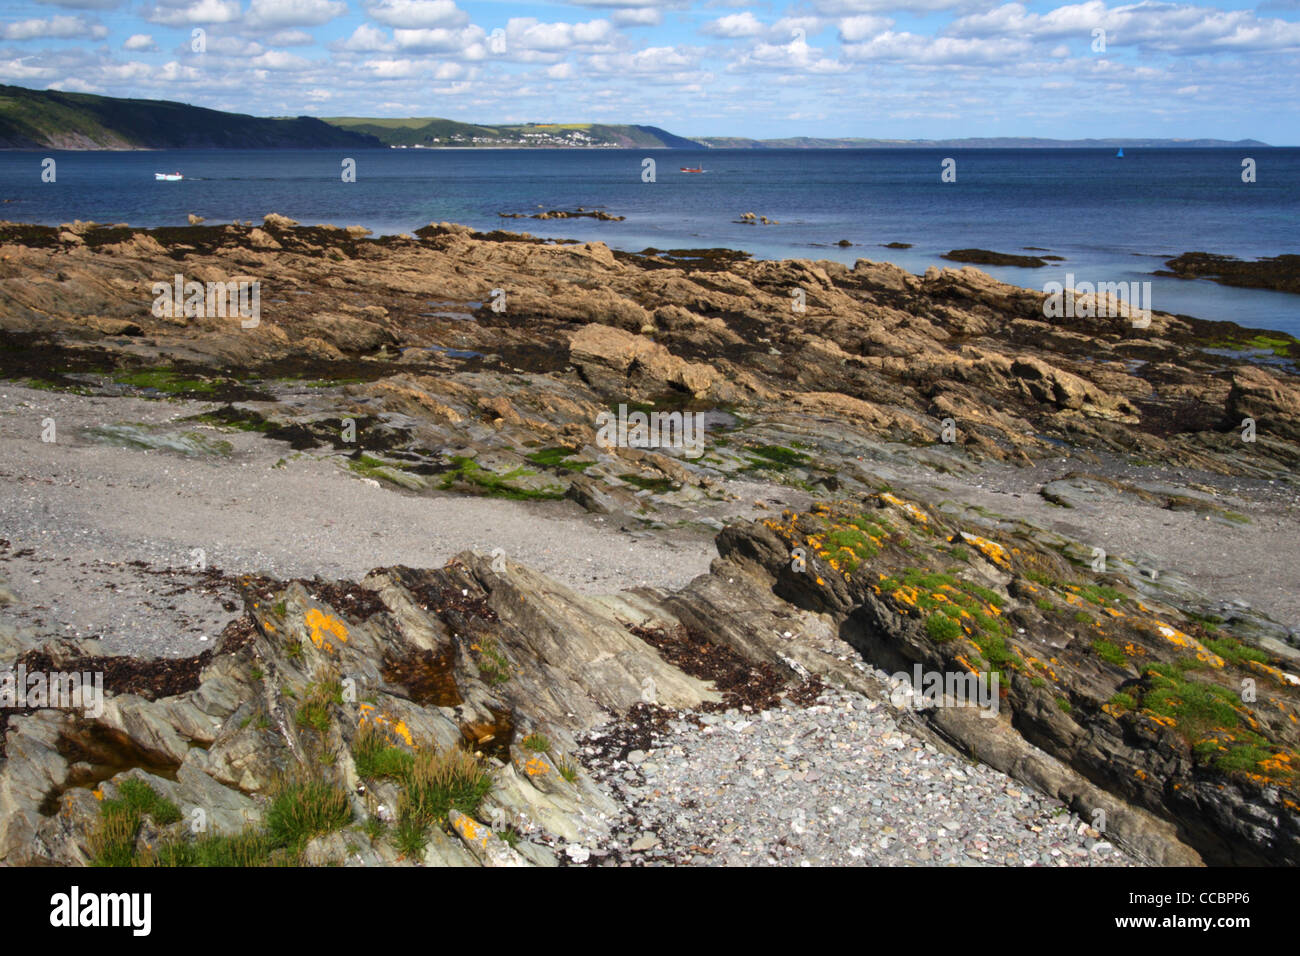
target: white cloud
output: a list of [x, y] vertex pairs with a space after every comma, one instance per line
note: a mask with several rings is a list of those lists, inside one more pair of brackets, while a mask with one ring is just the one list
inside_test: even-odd
[[611, 49], [617, 34], [610, 21], [601, 19], [580, 23], [542, 23], [533, 18], [511, 18], [505, 27], [507, 47], [512, 53], [521, 50], [548, 53], [563, 53], [577, 50], [591, 52]]
[[19, 80], [32, 80], [49, 79], [57, 75], [56, 70], [50, 67], [35, 66], [27, 62], [27, 58], [19, 58], [0, 63], [0, 78]]
[[364, 23], [356, 28], [352, 34], [345, 40], [334, 45], [339, 49], [357, 52], [391, 52], [397, 49], [396, 43], [386, 34], [382, 30], [370, 23]]
[[621, 9], [655, 7], [670, 9], [682, 9], [689, 5], [688, 0], [566, 0], [571, 4], [577, 6], [611, 9]]
[[844, 72], [848, 67], [818, 48], [807, 43], [805, 30], [801, 27], [792, 27], [773, 34], [787, 42], [759, 42], [736, 56], [728, 69], [733, 72], [743, 72], [749, 70], [777, 70], [793, 74], [830, 74]]
[[467, 69], [463, 64], [404, 58], [367, 61], [364, 65], [377, 79], [403, 79], [431, 77], [438, 80], [451, 80], [458, 79], [466, 75]]
[[1078, 39], [1081, 43], [1091, 43], [1093, 29], [1105, 29], [1107, 47], [1135, 47], [1178, 55], [1193, 55], [1221, 50], [1300, 50], [1300, 23], [1274, 19], [1260, 19], [1253, 11], [1232, 10], [1148, 0], [1129, 5], [1110, 7], [1102, 0], [1060, 6], [1044, 14], [1032, 13], [1021, 3], [1008, 3], [987, 12], [968, 15], [953, 21], [944, 32], [953, 37], [983, 38], [1012, 36], [1046, 40]]
[[373, 19], [387, 26], [408, 29], [420, 29], [463, 26], [469, 22], [469, 16], [457, 7], [453, 0], [377, 0], [367, 6], [367, 11]]
[[310, 34], [301, 30], [292, 29], [278, 31], [267, 38], [267, 43], [272, 46], [300, 46], [311, 45], [315, 43], [315, 38]]
[[126, 0], [35, 0], [35, 2], [46, 5], [52, 5], [66, 8], [88, 10], [110, 10], [121, 6]]
[[486, 36], [482, 29], [474, 24], [462, 29], [437, 28], [433, 29], [394, 29], [394, 39], [398, 48], [404, 51], [415, 51], [453, 53], [462, 53], [481, 45]]
[[156, 49], [156, 45], [153, 37], [148, 34], [133, 34], [124, 41], [122, 48], [128, 51], [148, 51]]
[[1013, 57], [1021, 57], [1029, 53], [1029, 43], [1023, 40], [1003, 38], [984, 39], [924, 36], [907, 32], [886, 31], [862, 43], [844, 45], [842, 54], [849, 62], [888, 61], [927, 65], [969, 65], [979, 63], [999, 63]]
[[80, 78], [74, 77], [68, 77], [60, 81], [49, 84], [49, 89], [63, 91], [90, 93], [99, 93], [103, 92], [103, 88], [87, 82]]
[[35, 39], [102, 39], [108, 35], [108, 29], [101, 24], [89, 21], [85, 17], [55, 16], [48, 19], [33, 18], [3, 25], [0, 29], [0, 38], [13, 41], [19, 41]]
[[587, 57], [587, 62], [594, 71], [600, 73], [646, 74], [671, 73], [695, 67], [695, 58], [672, 47], [665, 46], [648, 48], [632, 53], [600, 54]]
[[727, 38], [738, 38], [755, 37], [764, 33], [767, 27], [754, 16], [752, 12], [746, 10], [741, 13], [724, 16], [703, 26], [700, 32], [709, 35]]
[[852, 43], [859, 42], [873, 37], [888, 30], [894, 23], [893, 19], [872, 15], [857, 15], [842, 19], [839, 24], [839, 34], [842, 41]]
[[184, 26], [200, 24], [229, 23], [239, 19], [241, 12], [239, 0], [190, 0], [181, 4], [162, 4], [146, 9], [145, 16], [151, 22], [168, 26]]
[[835, 17], [892, 12], [907, 12], [912, 14], [985, 6], [978, 0], [812, 0], [811, 8], [824, 16]]
[[[164, 85], [175, 83], [183, 83], [192, 84], [206, 79], [207, 75], [202, 71], [190, 66], [181, 64], [175, 61], [168, 61], [152, 78], [157, 82]], [[131, 68], [144, 65], [140, 64], [125, 65]]]
[[663, 19], [662, 11], [652, 7], [638, 7], [634, 8], [616, 9], [611, 15], [612, 22], [618, 26], [657, 26], [661, 24]]
[[347, 5], [339, 0], [251, 0], [249, 8], [242, 23], [249, 29], [280, 29], [289, 27], [320, 26], [346, 13]]
[[310, 68], [313, 64], [309, 60], [287, 52], [278, 50], [268, 50], [249, 61], [250, 66], [260, 69], [295, 72]]
[[[206, 52], [213, 55], [245, 58], [258, 56], [265, 52], [265, 47], [255, 41], [232, 36], [209, 37], [207, 41]], [[187, 39], [180, 48], [180, 52], [188, 52], [190, 48]]]

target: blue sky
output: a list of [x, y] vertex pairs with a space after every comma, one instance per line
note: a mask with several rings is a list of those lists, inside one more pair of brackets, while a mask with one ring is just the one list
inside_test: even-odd
[[[597, 121], [653, 124], [683, 135], [807, 135], [918, 138], [1019, 135], [1070, 138], [1125, 136], [1255, 138], [1276, 144], [1300, 144], [1300, 0], [1264, 0], [1256, 5], [1227, 2], [982, 2], [967, 0], [806, 0], [763, 2], [744, 0], [554, 0], [531, 3], [479, 0], [23, 0], [7, 3], [0, 24], [0, 82], [32, 87], [167, 99], [262, 115], [440, 116], [469, 121]], [[195, 29], [203, 30], [204, 51], [193, 50]]]

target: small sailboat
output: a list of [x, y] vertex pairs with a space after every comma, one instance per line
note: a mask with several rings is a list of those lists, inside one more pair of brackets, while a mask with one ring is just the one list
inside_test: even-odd
[[701, 167], [680, 167], [680, 171], [684, 173], [703, 173], [706, 171]]
[[1124, 152], [1122, 147], [1120, 147], [1116, 155], [1116, 158], [1124, 158]]
[[167, 173], [155, 172], [155, 181], [179, 181], [184, 179], [183, 175], [178, 172]]

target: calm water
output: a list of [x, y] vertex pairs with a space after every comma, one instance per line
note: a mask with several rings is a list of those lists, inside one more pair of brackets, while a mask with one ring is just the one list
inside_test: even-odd
[[[938, 257], [950, 249], [976, 247], [1016, 253], [1035, 245], [1067, 259], [1043, 269], [988, 268], [998, 278], [1037, 289], [1072, 272], [1077, 281], [1151, 281], [1154, 308], [1300, 334], [1300, 296], [1152, 277], [1164, 258], [1194, 250], [1253, 257], [1300, 252], [1300, 149], [1257, 149], [1258, 182], [1243, 185], [1238, 150], [1130, 150], [1122, 160], [1107, 150], [964, 150], [462, 151], [384, 150], [356, 152], [357, 183], [340, 179], [341, 152], [310, 151], [0, 152], [1, 218], [55, 224], [78, 218], [146, 226], [183, 224], [191, 211], [215, 223], [277, 212], [307, 223], [364, 224], [379, 233], [409, 232], [431, 221], [452, 220], [481, 229], [504, 228], [543, 236], [597, 239], [626, 250], [724, 246], [744, 249], [758, 256], [885, 260], [919, 272], [931, 265], [953, 265]], [[496, 213], [580, 207], [624, 215], [624, 222], [503, 220]], [[748, 210], [780, 221], [778, 226], [749, 226], [734, 222]], [[40, 160], [47, 154], [57, 159], [57, 183], [40, 182]], [[941, 183], [939, 165], [946, 154], [957, 159], [957, 182]], [[648, 155], [657, 161], [657, 182], [642, 183], [642, 159]], [[154, 182], [153, 172], [178, 170], [189, 178], [181, 182]], [[703, 175], [680, 174], [680, 166], [704, 166]], [[911, 250], [884, 249], [887, 242], [913, 243]]]

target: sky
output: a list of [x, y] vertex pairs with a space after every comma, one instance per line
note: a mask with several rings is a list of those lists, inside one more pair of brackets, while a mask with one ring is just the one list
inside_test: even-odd
[[259, 115], [437, 116], [472, 122], [596, 122], [652, 124], [684, 136], [943, 138], [974, 136], [1252, 138], [1278, 145], [1300, 145], [1300, 0], [1109, 3], [983, 2], [976, 0], [774, 0], [553, 0], [529, 3], [490, 0], [7, 0], [0, 12], [0, 83], [45, 89], [164, 99]]

